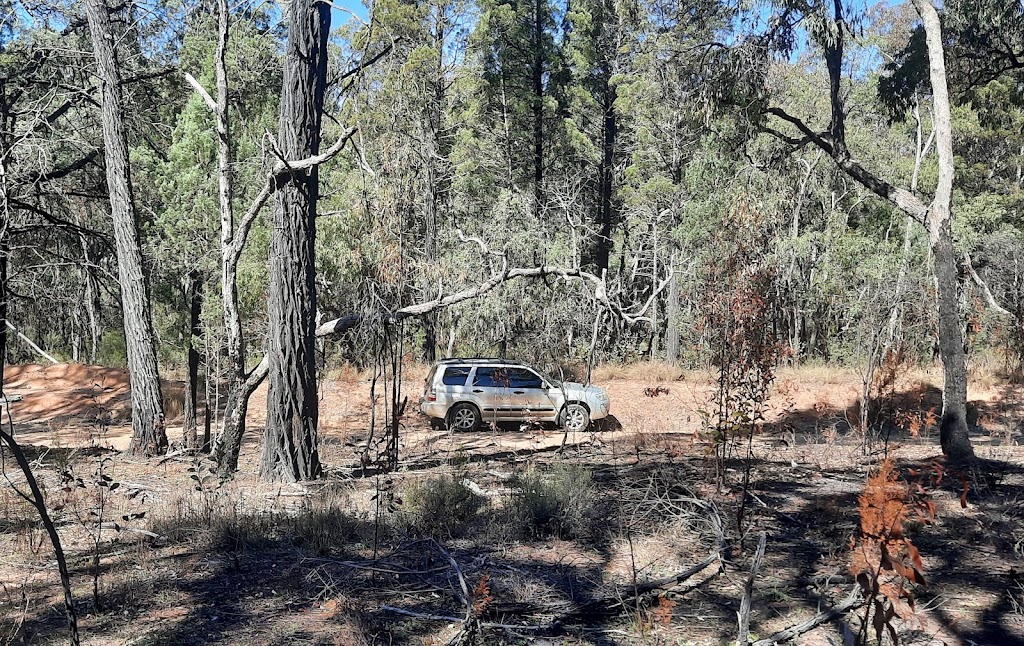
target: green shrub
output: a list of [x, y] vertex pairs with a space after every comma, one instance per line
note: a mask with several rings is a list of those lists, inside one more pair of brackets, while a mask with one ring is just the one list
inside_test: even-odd
[[484, 499], [471, 491], [455, 476], [437, 476], [424, 479], [413, 484], [404, 491], [402, 510], [399, 515], [399, 522], [404, 524], [403, 530], [416, 535], [423, 536], [455, 538], [464, 535], [485, 503]]
[[589, 529], [594, 518], [596, 491], [591, 472], [581, 467], [570, 465], [559, 465], [546, 474], [531, 470], [521, 475], [514, 484], [512, 506], [534, 536], [541, 537], [551, 536], [566, 538], [584, 535]]

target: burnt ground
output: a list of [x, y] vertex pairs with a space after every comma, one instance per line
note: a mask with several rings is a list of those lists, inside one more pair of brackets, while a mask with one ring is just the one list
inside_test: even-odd
[[[8, 392], [24, 395], [10, 410], [19, 439], [27, 444], [70, 561], [83, 644], [446, 644], [469, 626], [482, 644], [724, 644], [736, 639], [736, 618], [759, 533], [766, 533], [766, 556], [753, 585], [751, 633], [761, 639], [839, 604], [856, 585], [850, 573], [851, 552], [860, 524], [858, 501], [868, 472], [888, 455], [935, 506], [935, 523], [906, 522], [906, 535], [921, 552], [925, 583], [911, 586], [917, 612], [893, 623], [902, 644], [1024, 644], [1024, 437], [1020, 388], [990, 377], [971, 383], [978, 427], [973, 437], [980, 462], [967, 472], [943, 466], [940, 482], [911, 473], [934, 473], [939, 447], [931, 417], [941, 402], [936, 372], [914, 373], [900, 383], [878, 421], [885, 434], [866, 443], [858, 434], [857, 377], [824, 368], [781, 372], [772, 400], [771, 422], [753, 439], [748, 463], [745, 443], [735, 441], [719, 466], [699, 416], [711, 387], [706, 375], [643, 369], [597, 373], [611, 394], [615, 419], [592, 432], [567, 437], [556, 428], [486, 429], [467, 435], [437, 431], [416, 414], [404, 416], [399, 469], [388, 475], [362, 465], [360, 457], [371, 437], [369, 383], [358, 376], [323, 384], [321, 406], [323, 480], [302, 485], [270, 485], [256, 481], [263, 392], [256, 394], [239, 475], [226, 483], [211, 475], [204, 457], [180, 453], [151, 461], [127, 457], [127, 394], [123, 373], [94, 367], [15, 367], [4, 376]], [[0, 496], [0, 643], [66, 643], [54, 556], [30, 508], [6, 485]], [[539, 524], [523, 513], [520, 478], [555, 481], [568, 482], [554, 493], [572, 502], [555, 518]], [[439, 476], [473, 487], [482, 501], [466, 515], [414, 491], [435, 491]], [[797, 644], [842, 644], [844, 634], [858, 631], [861, 607], [794, 639]], [[723, 558], [644, 595], [644, 585], [691, 569], [718, 550], [717, 527], [724, 528]], [[642, 391], [659, 384], [670, 392], [649, 398]], [[95, 485], [99, 468], [117, 487]], [[405, 388], [414, 398], [420, 386], [414, 378]], [[8, 459], [7, 475], [19, 485]]]

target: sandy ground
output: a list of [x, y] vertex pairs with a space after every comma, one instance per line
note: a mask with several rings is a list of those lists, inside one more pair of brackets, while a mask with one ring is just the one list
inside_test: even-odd
[[[252, 397], [248, 433], [235, 479], [197, 492], [194, 476], [204, 476], [202, 456], [174, 455], [146, 460], [94, 448], [126, 449], [130, 438], [128, 383], [125, 372], [89, 366], [10, 366], [5, 373], [5, 392], [23, 398], [8, 408], [18, 440], [41, 447], [34, 456], [73, 563], [77, 598], [83, 600], [81, 625], [88, 644], [444, 644], [455, 629], [431, 622], [401, 622], [380, 609], [386, 603], [459, 613], [434, 592], [454, 586], [452, 578], [423, 583], [421, 574], [400, 582], [356, 576], [344, 561], [321, 558], [295, 543], [237, 543], [198, 549], [185, 535], [169, 542], [142, 534], [106, 532], [101, 590], [106, 606], [90, 609], [91, 510], [101, 489], [67, 487], [60, 474], [66, 464], [87, 480], [101, 467], [122, 486], [107, 514], [134, 529], [163, 533], [167, 520], [187, 525], [211, 503], [236, 524], [261, 524], [305, 508], [307, 517], [337, 511], [372, 537], [382, 497], [427, 477], [448, 473], [470, 478], [489, 495], [508, 495], [508, 474], [569, 462], [591, 471], [619, 523], [653, 503], [648, 488], [659, 473], [721, 506], [726, 518], [735, 518], [740, 471], [729, 469], [731, 488], [715, 493], [701, 417], [714, 386], [705, 373], [673, 374], [662, 369], [597, 370], [594, 381], [610, 390], [613, 418], [589, 432], [567, 436], [558, 428], [489, 428], [457, 434], [431, 429], [428, 420], [414, 411], [404, 417], [398, 473], [374, 478], [359, 462], [371, 438], [369, 382], [356, 375], [321, 383], [321, 455], [329, 477], [306, 485], [271, 485], [257, 480], [266, 387]], [[769, 546], [757, 586], [755, 620], [761, 635], [790, 626], [839, 601], [853, 584], [848, 574], [848, 547], [857, 527], [857, 502], [867, 471], [879, 460], [879, 445], [866, 452], [848, 429], [857, 422], [860, 380], [851, 370], [807, 368], [779, 371], [763, 433], [755, 439], [750, 516], [769, 536]], [[940, 523], [915, 535], [931, 586], [920, 593], [921, 612], [902, 628], [906, 643], [955, 646], [1024, 644], [1024, 613], [1013, 608], [1024, 551], [1024, 435], [1021, 387], [976, 377], [970, 389], [978, 426], [973, 439], [979, 456], [1001, 465], [998, 485], [979, 493], [971, 489], [967, 508], [960, 508], [961, 480], [952, 478], [934, 492]], [[655, 506], [648, 532], [641, 517], [636, 531], [600, 544], [571, 540], [450, 542], [448, 546], [468, 577], [493, 576], [493, 594], [501, 604], [536, 599], [555, 604], [579, 603], [640, 578], [670, 576], [707, 556], [693, 525], [674, 525], [665, 509]], [[59, 591], [42, 532], [21, 520], [32, 516], [12, 492], [4, 490], [0, 503], [7, 526], [0, 528], [0, 590], [16, 591], [0, 597], [0, 644], [7, 630], [3, 617], [21, 617], [20, 634], [32, 644], [63, 641]], [[746, 575], [744, 560], [690, 594], [664, 598], [662, 619], [619, 618], [586, 637], [516, 642], [566, 645], [723, 644], [734, 638], [736, 609]], [[901, 377], [892, 399], [895, 413], [922, 420], [915, 432], [895, 428], [889, 453], [903, 464], [924, 468], [939, 454], [937, 431], [929, 425], [941, 406], [940, 372], [926, 369]], [[390, 545], [386, 567], [418, 572], [425, 556], [420, 542]], [[181, 385], [168, 382], [164, 392], [171, 442], [180, 440]], [[819, 627], [795, 641], [808, 646], [840, 643], [840, 627]], [[341, 551], [372, 570], [380, 565], [363, 537]], [[423, 386], [412, 370], [404, 389], [413, 403]], [[377, 634], [376, 642], [353, 641], [356, 635]], [[666, 389], [653, 398], [644, 391], [659, 386]], [[18, 589], [30, 600], [19, 607]]]
[[[127, 450], [131, 434], [128, 376], [125, 371], [94, 366], [63, 364], [8, 366], [4, 374], [5, 392], [24, 399], [10, 404], [0, 417], [5, 424], [10, 413], [19, 439], [26, 444], [66, 447], [100, 447]], [[603, 379], [599, 370], [595, 382], [610, 391], [612, 416], [599, 425], [601, 442], [615, 442], [650, 435], [664, 439], [693, 438], [702, 428], [701, 410], [706, 410], [713, 386], [708, 374], [696, 372], [680, 373], [676, 379], [638, 380], [633, 374]], [[781, 369], [773, 389], [765, 430], [785, 440], [787, 431], [809, 431], [826, 437], [856, 424], [861, 381], [854, 372], [831, 368]], [[405, 450], [414, 456], [435, 451], [477, 451], [489, 448], [533, 450], [584, 441], [591, 433], [566, 438], [562, 432], [552, 428], [510, 429], [484, 429], [478, 433], [454, 435], [431, 429], [427, 419], [415, 410], [422, 383], [416, 378], [402, 384], [411, 410], [403, 419]], [[358, 443], [369, 436], [370, 382], [358, 378], [323, 380], [320, 386], [320, 430], [326, 441]], [[994, 445], [1020, 443], [1023, 432], [1020, 407], [1024, 400], [1024, 388], [988, 379], [974, 379], [970, 385], [971, 401], [979, 412], [977, 442]], [[941, 409], [941, 371], [935, 369], [913, 371], [897, 384], [899, 405], [926, 413], [920, 417], [926, 421]], [[172, 443], [181, 440], [182, 385], [173, 381], [163, 384], [165, 408], [169, 413], [168, 435]], [[258, 432], [265, 422], [266, 383], [252, 396], [248, 418], [250, 445], [259, 441]], [[918, 432], [920, 443], [934, 442], [935, 429], [925, 424]], [[650, 397], [644, 391], [661, 385], [663, 391]]]

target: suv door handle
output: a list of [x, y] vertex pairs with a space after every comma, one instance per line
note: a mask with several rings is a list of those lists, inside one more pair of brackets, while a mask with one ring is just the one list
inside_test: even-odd
[[513, 391], [513, 394], [522, 395], [520, 394], [525, 394], [525, 392], [521, 390], [516, 390], [518, 391]]
[[471, 391], [474, 393], [481, 393], [485, 392], [481, 389], [475, 389]]

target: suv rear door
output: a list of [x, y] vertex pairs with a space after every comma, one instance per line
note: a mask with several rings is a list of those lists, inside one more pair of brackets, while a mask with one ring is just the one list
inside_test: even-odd
[[477, 400], [484, 421], [489, 422], [501, 421], [507, 419], [509, 415], [509, 384], [507, 368], [500, 366], [477, 366], [473, 374], [471, 392], [472, 396]]

